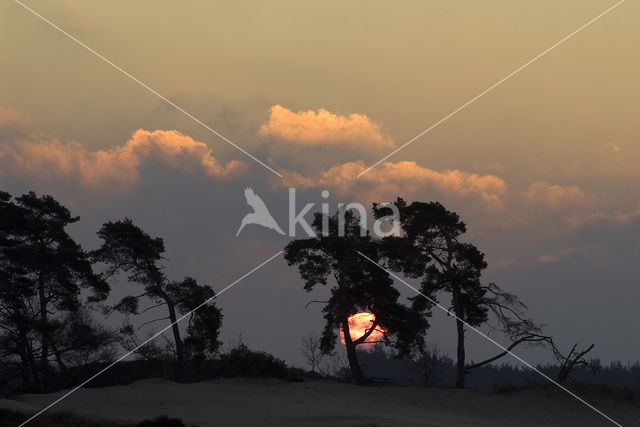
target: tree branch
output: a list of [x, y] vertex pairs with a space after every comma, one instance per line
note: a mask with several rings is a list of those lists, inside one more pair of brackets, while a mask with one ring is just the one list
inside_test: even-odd
[[328, 304], [329, 302], [330, 301], [316, 300], [312, 300], [307, 303], [304, 308], [306, 309], [308, 306], [314, 303], [321, 303]]
[[139, 326], [136, 330], [138, 330], [145, 326], [149, 324], [154, 323], [158, 321], [165, 320], [169, 319], [169, 317], [163, 317], [165, 318], [161, 318], [146, 322], [145, 322]]
[[378, 324], [376, 319], [372, 323], [371, 327], [359, 338], [352, 342], [356, 345], [362, 344], [373, 332]]
[[481, 362], [471, 364], [465, 366], [465, 372], [469, 371], [476, 368], [486, 365], [495, 361], [503, 357], [508, 354], [514, 348], [520, 344], [524, 342], [540, 342], [553, 343], [551, 337], [542, 335], [532, 334], [528, 334], [523, 336], [512, 343], [506, 350], [496, 355]]
[[166, 305], [166, 302], [163, 302], [146, 308], [143, 310], [143, 314], [144, 313], [150, 310], [158, 307], [164, 305]]

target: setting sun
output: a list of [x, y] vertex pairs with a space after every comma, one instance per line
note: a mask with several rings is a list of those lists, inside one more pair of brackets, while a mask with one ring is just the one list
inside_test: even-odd
[[[348, 318], [351, 340], [355, 340], [363, 336], [370, 327], [375, 319], [374, 313], [363, 312], [352, 315]], [[371, 334], [362, 345], [366, 347], [373, 345], [373, 344], [382, 340], [386, 332], [383, 328], [377, 327]], [[344, 345], [344, 334], [341, 327], [340, 334], [341, 341]]]

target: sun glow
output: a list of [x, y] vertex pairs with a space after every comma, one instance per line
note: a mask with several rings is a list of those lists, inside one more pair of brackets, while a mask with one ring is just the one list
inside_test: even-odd
[[[374, 313], [362, 312], [353, 315], [348, 318], [349, 327], [351, 339], [355, 340], [363, 336], [370, 328], [375, 319]], [[386, 332], [383, 328], [378, 327], [370, 334], [362, 345], [365, 347], [371, 347], [373, 344], [382, 340]], [[345, 343], [343, 330], [340, 327], [340, 338], [342, 343]]]

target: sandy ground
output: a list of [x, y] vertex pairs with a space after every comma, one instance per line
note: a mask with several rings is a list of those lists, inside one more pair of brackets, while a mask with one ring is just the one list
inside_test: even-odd
[[[473, 390], [433, 389], [403, 386], [383, 386], [361, 387], [325, 381], [310, 381], [299, 383], [291, 383], [274, 380], [235, 379], [210, 381], [192, 384], [180, 384], [154, 378], [125, 386], [118, 386], [96, 389], [81, 389], [57, 405], [52, 411], [68, 411], [94, 420], [107, 419], [134, 422], [164, 414], [184, 420], [186, 424], [204, 426], [479, 426], [599, 426], [614, 425], [568, 395], [548, 388], [504, 393]], [[624, 426], [640, 426], [640, 406], [608, 397], [582, 396]], [[46, 395], [22, 395], [13, 400], [0, 400], [0, 407], [32, 412], [45, 406], [64, 393], [60, 392]]]

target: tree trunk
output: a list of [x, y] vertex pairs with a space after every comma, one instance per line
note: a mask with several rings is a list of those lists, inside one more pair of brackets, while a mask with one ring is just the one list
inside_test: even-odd
[[456, 388], [465, 388], [465, 376], [466, 372], [465, 367], [465, 355], [464, 332], [464, 325], [462, 321], [456, 319], [457, 335], [457, 355], [456, 378]]
[[176, 378], [179, 382], [184, 380], [184, 353], [183, 342], [181, 339], [179, 328], [176, 322], [177, 318], [174, 304], [166, 294], [164, 294], [165, 299], [168, 308], [170, 321], [172, 325], [172, 329], [176, 350]]
[[45, 289], [45, 282], [44, 273], [39, 273], [39, 284], [38, 289], [39, 293], [41, 333], [41, 352], [40, 359], [41, 383], [42, 389], [46, 391], [48, 383], [48, 355], [49, 351], [48, 332], [48, 326], [47, 305]]
[[29, 356], [27, 344], [27, 340], [26, 335], [23, 330], [20, 330], [19, 347], [20, 345], [20, 355], [22, 378], [22, 384], [25, 389], [31, 385], [31, 376], [29, 360]]
[[63, 360], [61, 354], [58, 350], [53, 339], [50, 339], [50, 345], [55, 356], [56, 361], [61, 371], [67, 376], [73, 380], [73, 377], [70, 372]]
[[343, 328], [343, 332], [345, 343], [346, 350], [352, 376], [355, 383], [359, 385], [367, 385], [367, 380], [363, 372], [359, 363], [356, 350], [356, 346], [351, 339], [349, 327], [348, 323], [348, 319], [345, 318], [342, 322]]
[[465, 388], [465, 376], [466, 372], [465, 365], [465, 347], [464, 324], [462, 321], [463, 312], [462, 314], [459, 303], [459, 289], [454, 286], [453, 289], [453, 303], [454, 313], [456, 314], [457, 344], [457, 354], [456, 377], [456, 388]]
[[29, 345], [28, 358], [29, 364], [32, 377], [31, 383], [32, 385], [36, 385], [40, 383], [40, 380], [38, 375], [37, 362], [35, 357], [33, 348]]

